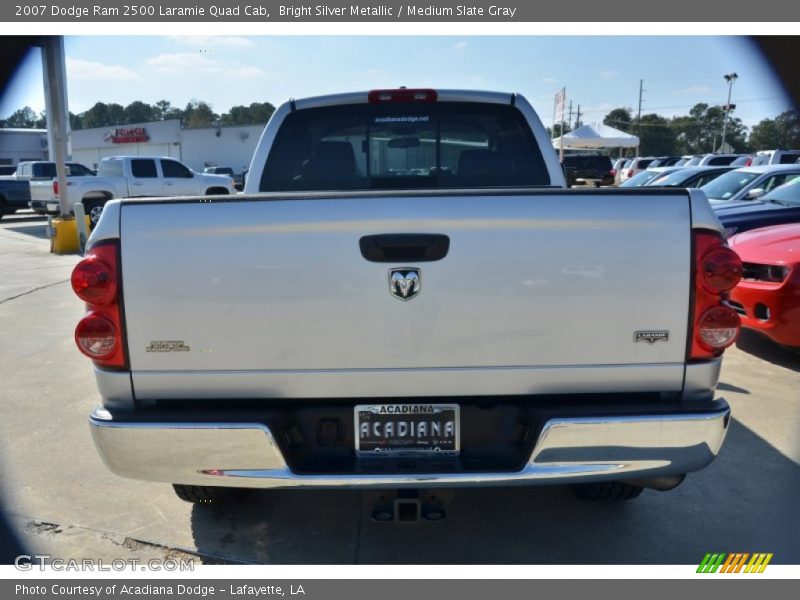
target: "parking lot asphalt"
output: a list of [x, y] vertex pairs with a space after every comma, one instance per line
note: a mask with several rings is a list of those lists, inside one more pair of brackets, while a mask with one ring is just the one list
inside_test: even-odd
[[620, 504], [597, 504], [578, 501], [563, 486], [456, 490], [442, 522], [396, 525], [371, 521], [372, 491], [259, 491], [232, 505], [192, 506], [177, 499], [169, 485], [126, 480], [109, 473], [93, 449], [86, 418], [98, 399], [89, 361], [77, 352], [71, 334], [84, 309], [68, 284], [69, 272], [80, 257], [50, 255], [43, 220], [27, 212], [0, 220], [0, 468], [0, 495], [8, 519], [25, 548], [65, 559], [148, 557], [180, 554], [197, 555], [205, 562], [300, 564], [381, 563], [614, 564], [698, 564], [706, 552], [774, 552], [774, 563], [800, 563], [800, 510], [800, 356], [746, 331], [725, 357], [719, 392], [732, 405], [733, 421], [721, 454], [710, 467], [691, 476], [672, 492], [645, 491], [636, 501]]

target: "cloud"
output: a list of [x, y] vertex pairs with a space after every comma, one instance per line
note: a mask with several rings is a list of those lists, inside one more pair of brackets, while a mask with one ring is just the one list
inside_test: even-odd
[[605, 70], [598, 73], [598, 78], [605, 80], [609, 80], [614, 79], [619, 75], [619, 71]]
[[691, 95], [706, 94], [712, 91], [711, 87], [706, 85], [693, 85], [682, 89], [674, 90], [670, 93], [675, 94], [684, 94]]
[[253, 78], [265, 76], [266, 72], [260, 67], [240, 65], [235, 63], [223, 62], [195, 53], [165, 53], [146, 59], [145, 63], [157, 72], [163, 74], [175, 74], [187, 71], [193, 71], [205, 74], [218, 75], [231, 75], [236, 77]]
[[460, 51], [466, 48], [468, 44], [467, 42], [462, 40], [453, 45], [450, 49], [452, 51]]
[[68, 75], [71, 79], [78, 80], [138, 80], [142, 79], [141, 75], [130, 69], [119, 65], [111, 65], [71, 58], [66, 58], [66, 67]]
[[253, 42], [249, 38], [238, 36], [169, 36], [170, 40], [183, 44], [208, 48], [212, 48], [215, 46], [221, 46], [236, 47], [240, 48], [253, 46]]
[[231, 70], [226, 71], [235, 75], [238, 77], [249, 78], [254, 78], [266, 76], [266, 72], [262, 69], [258, 67], [250, 66], [243, 66], [241, 67], [236, 67]]
[[[596, 119], [598, 114], [603, 115], [603, 116], [615, 108], [620, 108], [620, 104], [615, 104], [607, 102], [603, 102], [596, 105], [593, 105], [582, 107], [582, 113], [587, 116], [587, 122]], [[588, 115], [592, 115], [591, 119]]]
[[152, 67], [158, 72], [167, 74], [176, 73], [182, 70], [198, 70], [203, 71], [218, 68], [218, 62], [196, 53], [162, 53], [160, 55], [146, 59], [146, 64]]

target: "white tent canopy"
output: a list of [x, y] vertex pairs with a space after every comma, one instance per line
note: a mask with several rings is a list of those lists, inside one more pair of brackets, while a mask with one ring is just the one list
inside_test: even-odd
[[553, 140], [554, 147], [559, 148], [563, 143], [564, 148], [580, 149], [593, 148], [636, 148], [639, 144], [639, 137], [621, 131], [602, 123], [593, 123], [584, 125]]

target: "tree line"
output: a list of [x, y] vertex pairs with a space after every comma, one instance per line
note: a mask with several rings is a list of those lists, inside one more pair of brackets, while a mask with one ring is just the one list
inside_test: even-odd
[[[640, 140], [639, 156], [648, 156], [703, 154], [721, 150], [725, 110], [721, 107], [698, 102], [686, 115], [667, 118], [655, 113], [643, 114], [639, 120], [634, 116], [632, 108], [622, 107], [613, 109], [603, 118], [603, 123], [622, 131], [638, 136]], [[763, 119], [749, 130], [738, 117], [729, 116], [724, 143], [736, 153], [748, 153], [760, 150], [781, 148], [788, 149], [800, 148], [800, 114], [795, 108], [784, 112], [772, 119]], [[560, 135], [560, 127], [557, 123], [554, 129], [555, 136]], [[564, 133], [573, 130], [569, 125], [565, 125]], [[574, 128], [581, 126], [582, 122], [575, 122]]]
[[[605, 116], [602, 123], [640, 137], [639, 155], [668, 155], [701, 154], [720, 150], [725, 111], [722, 107], [699, 102], [686, 115], [667, 118], [655, 113], [644, 114], [636, 120], [630, 107], [615, 108]], [[98, 102], [88, 110], [78, 114], [69, 113], [70, 127], [74, 130], [125, 125], [172, 119], [180, 119], [184, 128], [204, 128], [219, 125], [246, 125], [266, 123], [276, 108], [268, 102], [254, 102], [248, 105], [235, 105], [227, 112], [218, 115], [206, 101], [192, 100], [183, 108], [173, 106], [168, 100], [160, 100], [153, 105], [137, 100], [125, 106], [115, 103]], [[745, 153], [765, 149], [788, 148], [800, 148], [800, 113], [793, 109], [784, 112], [772, 119], [764, 119], [749, 130], [738, 117], [729, 116], [725, 140], [735, 153]], [[26, 106], [0, 121], [1, 128], [46, 128], [46, 115], [34, 111]], [[561, 127], [557, 123], [553, 131], [556, 136], [560, 135]], [[564, 132], [571, 131], [570, 125], [565, 125]], [[574, 127], [584, 124], [577, 120]]]
[[[167, 100], [160, 100], [153, 105], [140, 101], [135, 101], [125, 106], [115, 103], [98, 102], [89, 109], [79, 114], [69, 113], [70, 129], [75, 130], [126, 125], [173, 119], [180, 119], [184, 128], [205, 128], [220, 125], [240, 125], [265, 124], [275, 110], [274, 106], [267, 102], [254, 102], [247, 106], [243, 105], [233, 106], [227, 113], [216, 114], [209, 103], [198, 100], [193, 100], [186, 104], [185, 108], [174, 106]], [[16, 111], [6, 119], [0, 120], [0, 128], [46, 128], [46, 113], [38, 113], [27, 106]]]

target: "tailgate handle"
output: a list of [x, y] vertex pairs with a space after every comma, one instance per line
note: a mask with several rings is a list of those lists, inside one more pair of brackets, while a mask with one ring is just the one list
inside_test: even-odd
[[381, 234], [361, 237], [359, 242], [361, 253], [364, 258], [372, 262], [423, 262], [436, 261], [445, 257], [449, 251], [450, 240], [448, 236], [441, 234]]

